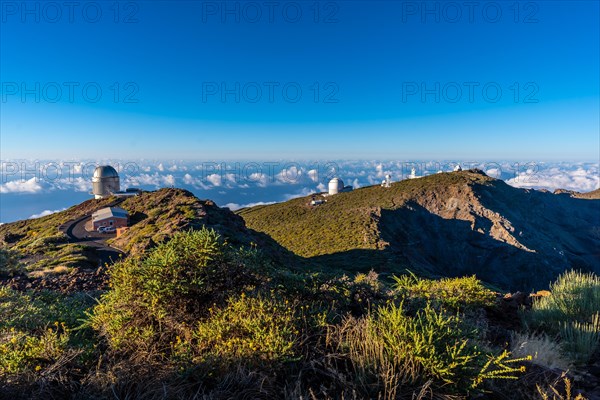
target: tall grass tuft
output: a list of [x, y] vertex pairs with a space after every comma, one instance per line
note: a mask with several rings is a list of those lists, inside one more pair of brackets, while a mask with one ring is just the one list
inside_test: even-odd
[[448, 314], [437, 310], [429, 304], [413, 316], [406, 315], [401, 305], [391, 305], [380, 307], [366, 316], [358, 319], [349, 316], [339, 325], [331, 327], [328, 337], [328, 342], [336, 347], [337, 351], [349, 357], [353, 368], [355, 378], [363, 388], [370, 388], [384, 399], [393, 399], [407, 387], [415, 387], [429, 382], [438, 387], [448, 385], [463, 390], [477, 390], [486, 379], [516, 379], [522, 367], [515, 364], [525, 359], [509, 359], [509, 353], [494, 354], [485, 351], [478, 345], [477, 332], [465, 326], [459, 315]]
[[598, 349], [600, 342], [600, 277], [592, 273], [585, 273], [577, 271], [568, 271], [563, 274], [550, 286], [551, 295], [539, 298], [534, 301], [531, 311], [524, 314], [525, 323], [531, 328], [560, 337], [564, 349], [574, 361], [579, 364], [586, 363]]

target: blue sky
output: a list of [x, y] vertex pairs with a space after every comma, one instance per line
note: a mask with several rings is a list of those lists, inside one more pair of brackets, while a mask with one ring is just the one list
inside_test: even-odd
[[454, 159], [598, 160], [600, 150], [599, 1], [480, 2], [471, 10], [462, 3], [389, 1], [278, 1], [272, 10], [262, 2], [153, 1], [81, 2], [75, 9], [47, 7], [45, 2], [2, 2], [0, 70], [2, 84], [0, 158], [97, 158], [102, 157], [168, 159]]

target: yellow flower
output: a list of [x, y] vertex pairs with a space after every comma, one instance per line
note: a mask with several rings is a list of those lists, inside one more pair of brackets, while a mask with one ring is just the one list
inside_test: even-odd
[[35, 370], [36, 372], [41, 370], [41, 366], [39, 365], [38, 364], [35, 368]]

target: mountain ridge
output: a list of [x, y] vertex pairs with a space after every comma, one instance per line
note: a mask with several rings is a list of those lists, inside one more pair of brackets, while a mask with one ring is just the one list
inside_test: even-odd
[[267, 234], [289, 250], [310, 260], [341, 266], [396, 272], [400, 269], [412, 269], [435, 277], [473, 274], [490, 283], [513, 289], [542, 288], [559, 273], [570, 268], [598, 271], [600, 263], [598, 244], [600, 240], [600, 203], [593, 198], [560, 195], [529, 189], [514, 188], [477, 170], [438, 174], [394, 183], [391, 188], [372, 186], [328, 197], [323, 205], [312, 207], [307, 197], [269, 206], [259, 206], [238, 211], [250, 228]]
[[[310, 205], [311, 196], [280, 203], [243, 209], [235, 213], [208, 200], [202, 200], [184, 189], [162, 189], [126, 199], [118, 205], [131, 213], [131, 228], [121, 236], [105, 240], [106, 244], [131, 256], [139, 256], [180, 230], [198, 229], [204, 226], [213, 228], [229, 241], [238, 245], [259, 247], [273, 259], [295, 267], [362, 272], [400, 273], [409, 270], [431, 277], [474, 275], [498, 288], [526, 290], [543, 288], [562, 271], [572, 268], [600, 272], [600, 201], [596, 198], [600, 190], [586, 194], [564, 191], [551, 192], [514, 188], [477, 170], [438, 174], [394, 183], [390, 188], [371, 186], [322, 198], [328, 201], [316, 207]], [[20, 221], [0, 226], [0, 245], [19, 252], [29, 272], [51, 272], [75, 269], [94, 270], [103, 260], [95, 249], [84, 242], [73, 243], [63, 231], [67, 224], [111, 203], [116, 199], [91, 199], [61, 212], [37, 219]]]

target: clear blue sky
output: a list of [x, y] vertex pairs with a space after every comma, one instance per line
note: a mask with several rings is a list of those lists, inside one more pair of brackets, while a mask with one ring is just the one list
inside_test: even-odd
[[[481, 2], [472, 10], [459, 1], [453, 9], [447, 2], [366, 1], [279, 1], [271, 9], [265, 2], [119, 1], [117, 11], [112, 1], [82, 2], [75, 9], [46, 7], [44, 2], [2, 2], [0, 63], [2, 87], [0, 148], [2, 158], [155, 158], [202, 159], [345, 158], [542, 159], [599, 160], [599, 101], [599, 1], [555, 1], [521, 2]], [[235, 90], [236, 82], [240, 85], [240, 102], [222, 88]], [[439, 103], [434, 92], [422, 97], [422, 87], [434, 91], [439, 83]], [[302, 89], [302, 98], [293, 103], [297, 88]], [[92, 103], [99, 86], [103, 95]], [[493, 103], [497, 87], [503, 94]], [[273, 100], [269, 99], [269, 85], [273, 86]], [[87, 98], [82, 91], [88, 83]], [[70, 100], [69, 85], [74, 89]]]

